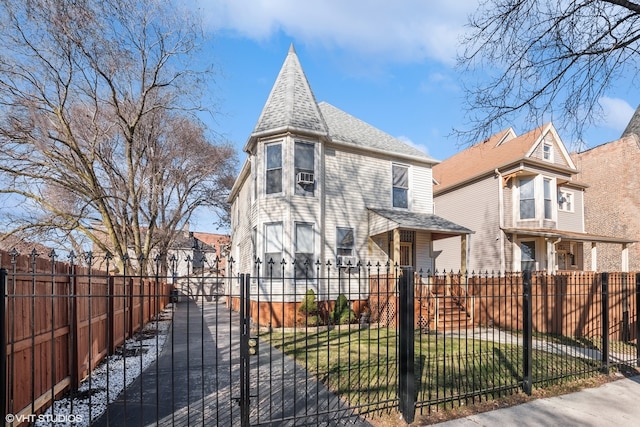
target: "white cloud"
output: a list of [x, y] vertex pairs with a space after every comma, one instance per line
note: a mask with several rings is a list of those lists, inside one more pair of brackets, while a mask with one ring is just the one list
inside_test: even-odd
[[258, 41], [267, 40], [279, 31], [291, 37], [298, 43], [323, 46], [330, 49], [338, 48], [360, 55], [397, 62], [418, 62], [428, 58], [449, 64], [454, 61], [456, 50], [468, 15], [477, 7], [478, 1], [422, 0], [405, 0], [396, 2], [387, 0], [328, 0], [320, 1], [280, 0], [194, 0], [198, 5], [205, 21], [214, 31], [226, 31]]
[[602, 125], [621, 132], [625, 129], [631, 118], [635, 110], [632, 106], [622, 99], [618, 98], [603, 97], [598, 100], [603, 110], [603, 116]]
[[427, 145], [422, 144], [418, 144], [413, 142], [409, 137], [403, 136], [397, 136], [396, 138], [408, 145], [419, 150], [420, 151], [428, 155], [429, 154]]

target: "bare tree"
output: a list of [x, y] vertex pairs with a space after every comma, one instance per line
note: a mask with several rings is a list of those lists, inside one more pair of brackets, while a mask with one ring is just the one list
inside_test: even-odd
[[487, 0], [482, 2], [474, 16], [470, 18], [471, 33], [463, 40], [464, 52], [459, 58], [461, 69], [487, 72], [487, 79], [480, 77], [480, 83], [467, 87], [467, 116], [473, 128], [460, 132], [470, 140], [484, 138], [516, 117], [521, 117], [529, 124], [538, 124], [542, 121], [560, 119], [559, 128], [565, 129], [577, 138], [582, 138], [585, 127], [598, 121], [604, 112], [598, 101], [619, 78], [637, 79], [640, 63], [640, 3], [633, 1], [611, 0]]
[[11, 223], [11, 231], [44, 236], [55, 232], [77, 246], [87, 239], [103, 251], [110, 251], [117, 262], [130, 255], [142, 261], [140, 265], [144, 270], [153, 253], [165, 253], [181, 228], [199, 206], [208, 206], [224, 220], [228, 217], [226, 199], [236, 167], [236, 155], [230, 145], [212, 143], [206, 128], [196, 117], [202, 110], [199, 102], [209, 70], [197, 70], [189, 65], [202, 38], [196, 19], [171, 8], [173, 3], [160, 0], [34, 0], [24, 1], [0, 0], [0, 111], [0, 192], [22, 202], [19, 213], [4, 212], [3, 218]]

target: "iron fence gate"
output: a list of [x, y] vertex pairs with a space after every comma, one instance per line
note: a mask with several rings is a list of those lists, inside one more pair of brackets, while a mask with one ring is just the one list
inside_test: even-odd
[[222, 269], [218, 260], [194, 264], [188, 256], [182, 269], [175, 258], [167, 271], [157, 262], [152, 275], [134, 274], [127, 268], [114, 275], [108, 263], [100, 270], [82, 267], [73, 256], [62, 264], [52, 252], [51, 259], [1, 252], [0, 280], [5, 296], [0, 304], [1, 384], [0, 394], [5, 422], [10, 425], [48, 425], [59, 422], [80, 425], [368, 425], [367, 420], [382, 414], [403, 415], [405, 421], [437, 411], [551, 384], [612, 369], [633, 370], [639, 363], [640, 274], [575, 273], [558, 275], [510, 273], [476, 275], [415, 273], [386, 265], [294, 268], [292, 277], [271, 263], [263, 272], [258, 264], [253, 274], [235, 274], [232, 261]]

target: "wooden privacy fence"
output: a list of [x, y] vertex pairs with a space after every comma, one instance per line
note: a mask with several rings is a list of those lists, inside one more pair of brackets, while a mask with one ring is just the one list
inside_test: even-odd
[[49, 259], [38, 258], [35, 254], [22, 256], [0, 251], [5, 303], [4, 329], [6, 346], [4, 396], [6, 400], [5, 414], [23, 415], [36, 414], [47, 408], [53, 400], [70, 391], [77, 390], [78, 386], [105, 357], [113, 353], [129, 338], [160, 313], [169, 302], [171, 285], [151, 278], [109, 275], [109, 273]]

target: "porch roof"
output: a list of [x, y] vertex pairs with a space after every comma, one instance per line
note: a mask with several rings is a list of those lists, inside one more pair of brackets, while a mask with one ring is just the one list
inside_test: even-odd
[[558, 238], [575, 241], [586, 242], [606, 243], [625, 244], [629, 244], [637, 242], [637, 240], [617, 237], [605, 236], [587, 233], [574, 232], [561, 230], [549, 229], [538, 229], [516, 228], [501, 228], [505, 233], [538, 237], [554, 238]]
[[370, 215], [370, 234], [371, 236], [390, 231], [399, 228], [410, 230], [418, 230], [431, 232], [431, 239], [434, 240], [475, 233], [473, 231], [450, 221], [433, 214], [429, 214], [378, 208], [368, 208]]

